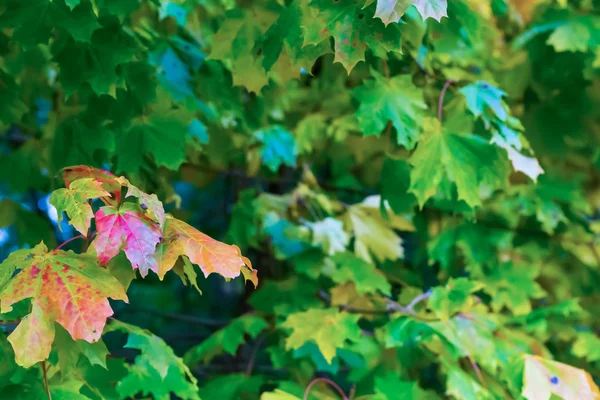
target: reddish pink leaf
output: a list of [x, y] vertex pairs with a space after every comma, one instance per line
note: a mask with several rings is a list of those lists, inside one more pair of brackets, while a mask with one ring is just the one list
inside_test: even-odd
[[158, 263], [158, 275], [161, 280], [167, 272], [172, 269], [179, 256], [187, 256], [191, 262], [198, 265], [206, 276], [214, 272], [226, 278], [235, 278], [242, 273], [246, 279], [252, 281], [256, 287], [258, 280], [256, 270], [253, 270], [249, 259], [241, 255], [240, 249], [236, 245], [231, 245], [218, 241], [199, 231], [182, 221], [167, 215], [164, 230], [164, 241], [157, 247], [156, 256]]
[[113, 314], [107, 297], [127, 301], [127, 297], [121, 284], [104, 269], [98, 266], [97, 260], [94, 256], [56, 250], [48, 253], [46, 246], [42, 243], [32, 249], [26, 249], [15, 252], [0, 265], [0, 269], [7, 270], [20, 269], [19, 273], [7, 282], [0, 294], [1, 313], [11, 311], [13, 304], [31, 297], [32, 312], [24, 318], [14, 332], [8, 337], [14, 349], [17, 363], [22, 366], [28, 367], [48, 357], [54, 336], [54, 320], [62, 325], [75, 340], [82, 339], [92, 343], [101, 337], [107, 318]]
[[157, 261], [154, 256], [156, 245], [160, 242], [162, 233], [158, 225], [144, 215], [143, 210], [135, 203], [125, 203], [118, 209], [111, 206], [102, 207], [95, 215], [96, 220], [97, 236], [93, 243], [101, 264], [105, 264], [123, 249], [134, 269], [139, 269], [141, 276], [145, 277], [150, 269], [157, 273]]

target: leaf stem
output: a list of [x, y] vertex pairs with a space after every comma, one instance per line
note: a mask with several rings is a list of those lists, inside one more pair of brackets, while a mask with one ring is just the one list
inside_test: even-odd
[[303, 400], [307, 400], [312, 386], [319, 382], [322, 382], [328, 384], [334, 388], [335, 388], [342, 398], [344, 400], [348, 400], [348, 398], [345, 394], [343, 390], [333, 381], [327, 378], [314, 378], [308, 385], [304, 393]]
[[390, 79], [390, 73], [389, 68], [387, 62], [387, 60], [383, 59], [383, 64], [384, 74], [387, 79]]
[[42, 361], [41, 366], [43, 373], [43, 378], [45, 389], [48, 399], [48, 400], [52, 400], [52, 398], [49, 387], [47, 376], [47, 372], [46, 365], [45, 361]]
[[263, 335], [256, 341], [252, 351], [252, 353], [246, 368], [245, 373], [249, 378], [252, 374], [252, 373], [254, 366], [255, 360], [261, 345], [267, 337], [267, 335]]
[[80, 234], [67, 240], [59, 245], [55, 250], [59, 250], [60, 249], [65, 245], [68, 243], [77, 239], [84, 239], [85, 237], [85, 236]]
[[443, 87], [439, 97], [438, 106], [438, 119], [441, 124], [442, 121], [442, 111], [445, 94], [448, 88], [451, 84], [455, 82], [455, 81], [451, 79], [446, 81]]

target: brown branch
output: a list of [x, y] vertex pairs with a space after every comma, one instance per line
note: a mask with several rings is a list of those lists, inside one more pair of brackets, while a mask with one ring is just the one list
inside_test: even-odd
[[260, 347], [267, 337], [267, 335], [262, 335], [255, 343], [252, 353], [247, 365], [245, 373], [249, 378], [252, 374], [256, 357], [260, 348]]
[[46, 365], [45, 361], [42, 361], [41, 366], [43, 373], [43, 378], [45, 390], [48, 398], [48, 400], [52, 400], [51, 392], [50, 391], [47, 376], [47, 372]]
[[60, 249], [65, 245], [72, 241], [76, 240], [77, 239], [85, 239], [85, 236], [80, 234], [65, 241], [58, 246], [55, 250], [59, 250]]
[[448, 88], [451, 84], [455, 82], [455, 81], [451, 79], [446, 81], [443, 87], [439, 97], [438, 104], [438, 119], [441, 125], [442, 119], [442, 111], [445, 94]]
[[345, 394], [343, 390], [333, 381], [327, 378], [314, 378], [308, 385], [304, 393], [303, 400], [307, 400], [311, 389], [316, 383], [321, 382], [328, 384], [334, 388], [335, 388], [342, 398], [344, 400], [348, 400], [348, 398]]
[[[388, 315], [397, 313], [406, 315], [425, 322], [434, 322], [441, 321], [437, 318], [429, 318], [421, 316], [414, 311], [414, 306], [418, 303], [430, 297], [431, 293], [428, 291], [416, 297], [410, 302], [408, 306], [404, 306], [390, 299], [386, 299], [387, 305], [386, 309], [362, 309], [346, 304], [338, 304], [337, 306], [340, 311], [344, 311], [355, 314], [371, 314]], [[330, 304], [330, 297], [324, 290], [320, 290], [318, 294], [320, 299]]]
[[195, 324], [202, 325], [218, 327], [222, 327], [230, 323], [230, 320], [220, 320], [207, 317], [202, 317], [186, 315], [177, 313], [167, 312], [152, 309], [140, 308], [135, 308], [131, 309], [126, 309], [122, 311], [141, 312], [153, 314], [166, 318], [187, 322]]

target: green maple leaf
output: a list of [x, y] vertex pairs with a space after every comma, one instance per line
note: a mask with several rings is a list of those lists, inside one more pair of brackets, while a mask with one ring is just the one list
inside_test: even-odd
[[573, 343], [572, 352], [575, 356], [585, 359], [589, 362], [595, 362], [600, 361], [600, 337], [592, 332], [577, 332], [577, 340]]
[[443, 359], [442, 362], [443, 368], [447, 376], [446, 387], [446, 394], [454, 398], [464, 400], [491, 400], [495, 398], [486, 388], [482, 387], [480, 383], [474, 378], [461, 369], [461, 368], [457, 363]]
[[255, 58], [254, 48], [256, 43], [260, 38], [263, 32], [262, 27], [272, 22], [272, 17], [263, 13], [259, 10], [251, 17], [247, 17], [245, 12], [237, 8], [227, 13], [227, 18], [220, 27], [218, 32], [213, 36], [211, 52], [208, 59], [227, 61], [232, 72], [234, 86], [240, 85], [245, 87], [251, 92], [260, 93], [261, 89], [268, 84], [267, 72], [262, 65], [262, 57]]
[[0, 102], [2, 102], [2, 106], [0, 109], [0, 128], [4, 128], [18, 122], [28, 109], [26, 105], [20, 100], [20, 87], [9, 74], [0, 69]]
[[71, 9], [72, 9], [76, 7], [81, 4], [81, 0], [65, 0], [65, 4]]
[[286, 381], [279, 381], [277, 389], [271, 392], [264, 392], [261, 396], [260, 400], [299, 400], [304, 398], [307, 400], [333, 400], [336, 398], [331, 396], [327, 393], [319, 392], [319, 387], [314, 387], [306, 397], [304, 394], [305, 388], [294, 382]]
[[530, 313], [532, 308], [530, 299], [538, 299], [547, 294], [535, 280], [539, 273], [539, 268], [528, 265], [510, 263], [497, 267], [491, 274], [486, 274], [484, 290], [492, 296], [491, 306], [497, 313], [505, 306], [511, 310], [516, 315]]
[[[82, 339], [91, 343], [97, 341], [101, 336], [107, 317], [113, 314], [107, 298], [127, 301], [127, 297], [120, 283], [106, 271], [98, 266], [97, 257], [58, 250], [49, 252], [45, 244], [41, 243], [32, 249], [25, 249], [14, 252], [0, 265], [0, 283], [2, 283], [0, 295], [1, 312], [5, 313], [11, 310], [14, 304], [24, 299], [32, 298], [32, 306], [31, 313], [25, 317], [8, 338], [14, 348], [17, 364], [28, 367], [48, 357], [55, 334], [54, 321], [60, 323], [74, 339]], [[16, 269], [21, 270], [14, 278], [10, 278]]]
[[380, 179], [381, 183], [381, 194], [383, 199], [388, 202], [393, 212], [399, 214], [411, 211], [416, 204], [416, 199], [413, 193], [409, 193], [410, 183], [410, 166], [405, 160], [401, 160], [386, 159], [383, 166]]
[[59, 326], [56, 330], [56, 336], [53, 345], [53, 351], [57, 353], [60, 370], [66, 374], [69, 372], [73, 372], [77, 373], [77, 368], [80, 358], [84, 358], [88, 360], [90, 366], [98, 365], [107, 369], [106, 359], [109, 352], [102, 339], [94, 343], [89, 343], [83, 340], [74, 341], [65, 329], [63, 329]]
[[[415, 6], [425, 21], [428, 18], [432, 18], [440, 22], [442, 17], [447, 17], [447, 0], [377, 0], [377, 5], [375, 15], [375, 17], [380, 18], [386, 25], [392, 22], [399, 22], [402, 17], [410, 6]], [[368, 1], [367, 4], [369, 4], [373, 1]]]
[[470, 357], [480, 364], [484, 368], [491, 370], [496, 370], [503, 366], [504, 360], [510, 358], [510, 356], [521, 353], [522, 349], [512, 344], [503, 349], [499, 348], [494, 337], [494, 332], [497, 328], [496, 324], [490, 320], [479, 314], [473, 313], [465, 313], [457, 315], [449, 320], [430, 323], [430, 327], [436, 330], [440, 337], [443, 337], [444, 343], [448, 346], [454, 357]]
[[82, 42], [89, 42], [94, 31], [101, 27], [93, 10], [92, 3], [88, 0], [84, 0], [75, 6], [70, 6], [67, 2], [66, 6], [61, 0], [54, 0], [50, 9], [51, 11], [52, 24], [65, 31], [69, 34], [76, 40]]
[[125, 347], [140, 350], [140, 354], [135, 359], [134, 364], [128, 366], [129, 374], [118, 382], [117, 389], [120, 395], [124, 397], [132, 397], [139, 393], [146, 395], [152, 394], [156, 399], [168, 399], [171, 393], [183, 399], [190, 400], [199, 400], [197, 381], [181, 358], [177, 357], [171, 348], [160, 338], [148, 331], [119, 321], [114, 321], [107, 327], [107, 332], [118, 330], [128, 334], [128, 339]]
[[276, 172], [282, 164], [294, 167], [296, 165], [297, 149], [296, 143], [294, 138], [290, 133], [279, 126], [273, 126], [273, 127], [262, 129], [254, 133], [256, 138], [263, 143], [261, 150], [261, 157], [263, 162], [271, 171]]
[[447, 319], [459, 311], [464, 307], [471, 296], [472, 293], [482, 288], [482, 284], [463, 278], [459, 278], [457, 279], [451, 279], [446, 286], [442, 286], [433, 288], [428, 304], [430, 308], [440, 316], [440, 318]]
[[55, 136], [50, 148], [50, 160], [53, 167], [58, 170], [66, 166], [84, 164], [98, 166], [104, 161], [108, 161], [106, 155], [112, 155], [115, 149], [115, 133], [103, 126], [88, 125], [80, 118], [72, 118], [65, 121], [58, 126]]
[[52, 51], [59, 66], [58, 80], [62, 83], [64, 91], [69, 95], [76, 91], [83, 83], [88, 83], [97, 94], [111, 94], [111, 87], [118, 81], [117, 66], [132, 60], [136, 46], [135, 40], [118, 25], [116, 21], [108, 20], [106, 25], [92, 32], [90, 43], [79, 42], [70, 37], [55, 42], [52, 47]]
[[331, 308], [327, 309], [311, 309], [304, 312], [300, 312], [289, 315], [281, 327], [292, 331], [291, 335], [286, 339], [286, 348], [295, 350], [301, 347], [308, 342], [315, 343], [318, 347], [326, 361], [330, 364], [335, 356], [337, 348], [344, 348], [347, 340], [354, 341], [359, 341], [361, 334], [357, 322], [360, 316], [340, 312], [336, 309]]
[[391, 372], [388, 372], [384, 375], [375, 377], [375, 392], [378, 394], [372, 398], [375, 400], [433, 400], [439, 398], [434, 394], [420, 388], [418, 382], [402, 380], [395, 374]]
[[321, 303], [316, 296], [318, 289], [314, 280], [305, 277], [301, 276], [293, 276], [288, 279], [280, 281], [269, 280], [260, 288], [251, 295], [249, 302], [253, 308], [260, 312], [285, 316], [288, 314], [306, 310], [312, 307], [318, 307]]
[[379, 136], [390, 121], [397, 131], [397, 143], [409, 149], [413, 148], [416, 143], [422, 124], [423, 112], [427, 107], [423, 100], [423, 92], [412, 83], [412, 77], [408, 75], [400, 75], [389, 79], [372, 69], [373, 80], [368, 80], [354, 90], [353, 95], [360, 103], [356, 116], [358, 120], [360, 128], [365, 135], [374, 135]]
[[36, 0], [25, 3], [19, 0], [10, 0], [3, 4], [3, 12], [0, 18], [0, 28], [15, 28], [13, 35], [14, 39], [19, 41], [24, 47], [32, 47], [39, 43], [47, 43], [52, 30], [51, 13], [52, 2], [48, 0]]
[[587, 25], [587, 24], [577, 21], [572, 21], [556, 28], [548, 38], [546, 44], [553, 46], [556, 52], [563, 52], [567, 51], [572, 52], [587, 52], [592, 38], [592, 33]]
[[320, 56], [328, 52], [328, 43], [323, 42], [313, 45], [304, 46], [304, 34], [301, 24], [301, 18], [303, 11], [299, 2], [294, 2], [282, 10], [279, 17], [256, 42], [253, 51], [254, 54], [262, 54], [262, 67], [268, 72], [273, 68], [283, 52], [289, 56], [294, 68], [303, 68], [310, 70], [316, 59]]
[[200, 388], [199, 393], [202, 399], [236, 400], [241, 399], [260, 392], [260, 387], [264, 382], [264, 378], [259, 375], [250, 376], [240, 373], [234, 373], [216, 377], [210, 380]]
[[335, 62], [340, 62], [345, 68], [349, 74], [357, 63], [365, 60], [365, 53], [368, 48], [377, 56], [385, 58], [388, 52], [401, 52], [400, 33], [400, 28], [395, 24], [386, 27], [381, 20], [373, 18], [374, 13], [373, 6], [364, 7], [359, 0], [345, 1], [313, 0], [310, 4], [316, 11], [314, 16], [310, 11], [306, 12], [303, 26], [305, 30], [304, 44], [317, 45], [330, 37], [334, 38]]
[[389, 296], [391, 293], [391, 286], [384, 274], [373, 265], [357, 257], [350, 253], [340, 253], [330, 258], [335, 263], [336, 267], [331, 271], [327, 273], [335, 282], [341, 284], [348, 282], [354, 282], [358, 295], [380, 292]]
[[224, 352], [234, 356], [239, 346], [246, 342], [245, 337], [247, 335], [254, 339], [268, 326], [264, 319], [254, 315], [244, 315], [234, 320], [225, 327], [214, 333], [206, 339], [200, 344], [188, 350], [184, 356], [184, 360], [187, 365], [194, 365], [200, 362], [205, 363], [209, 363], [216, 356]]
[[70, 224], [83, 235], [87, 235], [93, 215], [93, 212], [90, 204], [88, 204], [87, 200], [106, 196], [110, 198], [110, 194], [102, 186], [101, 182], [93, 178], [84, 178], [72, 182], [68, 188], [59, 189], [53, 192], [49, 201], [56, 208], [58, 216], [58, 223], [62, 222], [63, 212], [66, 212]]
[[193, 118], [193, 114], [184, 109], [172, 109], [169, 97], [162, 94], [162, 99], [155, 106], [153, 112], [148, 119], [143, 118], [134, 121], [133, 126], [116, 136], [116, 150], [118, 154], [117, 167], [117, 172], [137, 172], [142, 167], [144, 159], [148, 154], [152, 155], [157, 165], [176, 170], [185, 160], [185, 145], [188, 134], [188, 127]]
[[302, 119], [297, 125], [294, 131], [299, 154], [304, 154], [311, 153], [317, 149], [321, 149], [328, 137], [328, 132], [327, 116], [319, 113], [320, 114], [311, 114]]
[[434, 126], [430, 128], [420, 141], [418, 147], [409, 159], [412, 166], [410, 192], [414, 193], [422, 209], [426, 201], [436, 193], [440, 185], [452, 182], [456, 185], [459, 200], [463, 200], [472, 208], [481, 205], [480, 186], [484, 184], [494, 189], [504, 187], [508, 177], [509, 170], [507, 156], [501, 153], [501, 149], [474, 135], [442, 132], [437, 121], [432, 121]]
[[508, 116], [502, 97], [506, 94], [499, 89], [484, 81], [479, 81], [460, 89], [459, 92], [465, 96], [468, 108], [477, 117], [484, 116], [485, 120], [485, 113], [488, 108], [502, 121], [506, 121]]

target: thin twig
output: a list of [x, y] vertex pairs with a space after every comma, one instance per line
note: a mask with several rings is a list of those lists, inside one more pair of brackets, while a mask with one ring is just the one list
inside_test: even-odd
[[390, 77], [390, 74], [389, 67], [387, 63], [387, 60], [383, 59], [383, 64], [384, 74], [387, 79], [391, 78]]
[[307, 400], [312, 386], [319, 382], [322, 382], [328, 384], [337, 390], [343, 400], [348, 400], [348, 398], [345, 394], [343, 390], [333, 381], [327, 378], [314, 378], [308, 385], [304, 393], [303, 400]]
[[256, 357], [260, 348], [260, 347], [264, 341], [266, 339], [267, 335], [262, 335], [256, 342], [253, 348], [253, 350], [250, 359], [249, 359], [245, 373], [249, 378], [252, 374]]
[[467, 356], [479, 380], [483, 387], [487, 389], [487, 384], [478, 365], [471, 355], [472, 354], [467, 354]]
[[52, 398], [49, 387], [47, 376], [47, 372], [46, 365], [45, 361], [42, 361], [41, 366], [43, 373], [43, 378], [45, 389], [48, 399], [48, 400], [52, 400]]
[[417, 296], [406, 306], [403, 308], [407, 311], [414, 313], [414, 308], [418, 303], [427, 299], [432, 295], [432, 291], [428, 290], [422, 294]]
[[70, 242], [80, 238], [83, 239], [85, 238], [85, 236], [80, 234], [67, 240], [59, 245], [56, 249], [57, 250], [61, 249], [62, 247]]
[[182, 321], [200, 325], [212, 326], [217, 327], [222, 327], [230, 323], [230, 320], [220, 320], [214, 319], [207, 317], [203, 317], [193, 316], [151, 309], [141, 308], [136, 308], [132, 309], [126, 309], [125, 311], [150, 313], [162, 317]]
[[[401, 314], [408, 315], [418, 320], [426, 322], [436, 322], [441, 320], [434, 318], [429, 318], [421, 316], [413, 310], [414, 306], [419, 302], [428, 298], [432, 294], [429, 292], [420, 295], [413, 299], [410, 304], [406, 307], [390, 299], [386, 299], [387, 305], [386, 309], [363, 309], [352, 306], [348, 304], [338, 304], [337, 306], [341, 311], [345, 311], [349, 313], [360, 314], [393, 314], [397, 313]], [[330, 303], [330, 299], [328, 294], [324, 290], [320, 290], [318, 296], [327, 303]]]
[[438, 119], [441, 124], [442, 121], [442, 111], [445, 93], [450, 85], [455, 82], [455, 81], [451, 79], [446, 81], [443, 87], [439, 97], [438, 106]]

